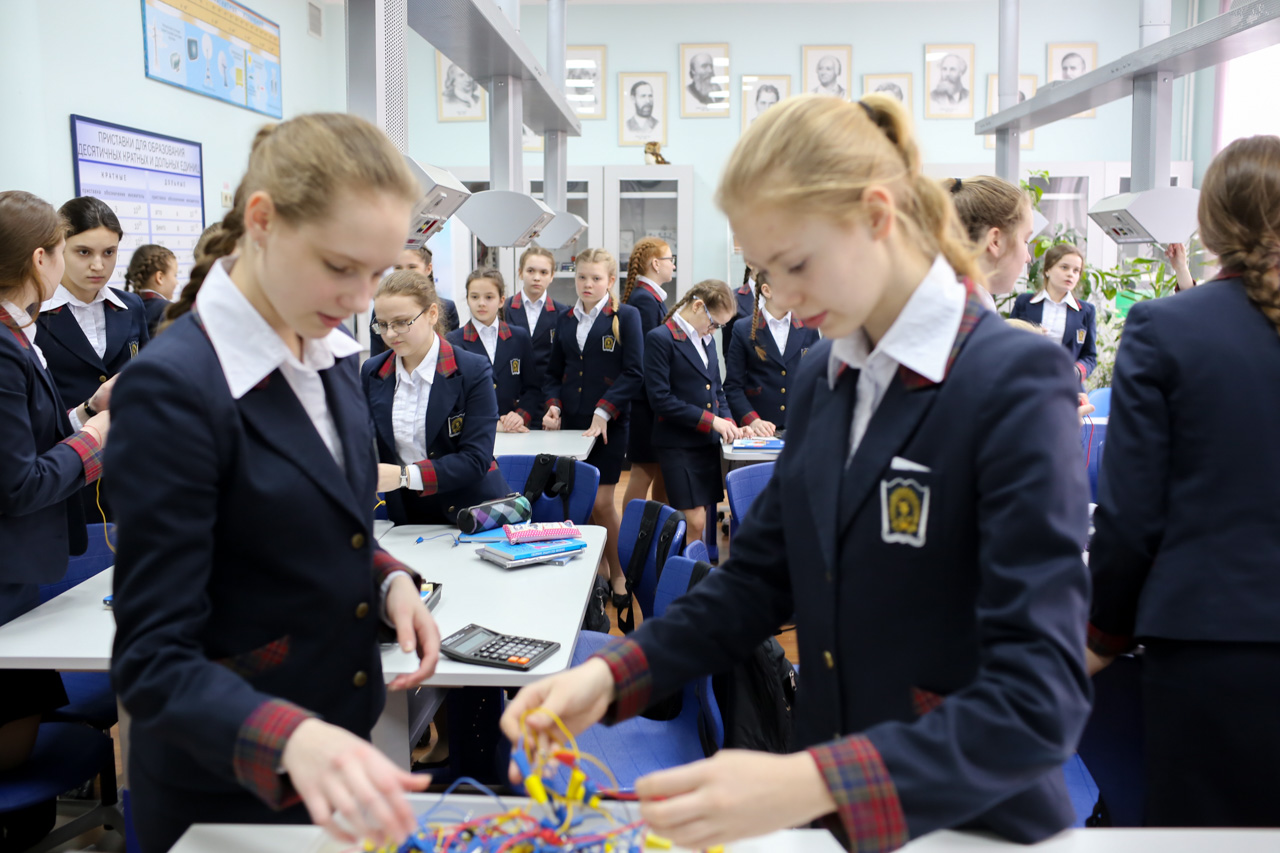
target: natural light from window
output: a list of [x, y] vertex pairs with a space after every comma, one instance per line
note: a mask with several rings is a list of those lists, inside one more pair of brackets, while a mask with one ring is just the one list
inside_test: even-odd
[[1235, 139], [1262, 134], [1280, 135], [1280, 87], [1275, 84], [1280, 78], [1280, 45], [1276, 45], [1230, 61], [1220, 69], [1226, 76], [1222, 88], [1221, 121], [1218, 131], [1216, 150], [1220, 150]]

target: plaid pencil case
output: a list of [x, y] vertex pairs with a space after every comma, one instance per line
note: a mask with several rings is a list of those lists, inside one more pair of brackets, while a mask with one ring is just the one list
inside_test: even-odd
[[521, 524], [529, 521], [532, 515], [532, 508], [529, 500], [522, 495], [514, 493], [503, 498], [487, 502], [459, 511], [456, 521], [458, 527], [463, 533], [472, 534], [493, 529], [508, 524]]

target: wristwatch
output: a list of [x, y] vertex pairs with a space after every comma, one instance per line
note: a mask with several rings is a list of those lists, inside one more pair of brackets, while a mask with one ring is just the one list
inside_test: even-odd
[[89, 418], [95, 417], [98, 413], [91, 405], [90, 401], [86, 401], [82, 404], [85, 411]]
[[408, 467], [404, 465], [400, 465], [400, 488], [407, 489], [409, 486]]

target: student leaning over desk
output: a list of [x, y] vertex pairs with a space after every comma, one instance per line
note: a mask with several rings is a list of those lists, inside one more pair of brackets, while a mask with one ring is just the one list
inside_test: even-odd
[[[750, 263], [766, 276], [780, 305], [827, 335], [799, 369], [786, 444], [770, 481], [742, 522], [730, 560], [667, 610], [578, 668], [524, 688], [502, 718], [505, 733], [517, 737], [521, 715], [540, 704], [561, 715], [572, 730], [632, 716], [694, 677], [730, 668], [795, 613], [803, 673], [795, 708], [796, 754], [783, 756], [735, 751], [642, 778], [635, 784], [644, 820], [678, 844], [696, 849], [825, 817], [850, 849], [882, 852], [940, 827], [979, 826], [1021, 843], [1044, 839], [1075, 821], [1060, 765], [1072, 754], [1088, 713], [1090, 688], [1082, 660], [1089, 580], [1081, 555], [1087, 528], [1087, 488], [1075, 414], [1075, 381], [1061, 346], [1008, 327], [973, 294], [974, 259], [941, 186], [923, 176], [908, 116], [897, 100], [872, 94], [858, 104], [804, 95], [769, 110], [748, 129], [730, 159], [717, 196]], [[534, 731], [549, 732], [546, 714], [527, 718]]]

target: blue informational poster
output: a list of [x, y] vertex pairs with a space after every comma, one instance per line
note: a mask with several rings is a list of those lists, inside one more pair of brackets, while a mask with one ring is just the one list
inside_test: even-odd
[[280, 31], [275, 23], [258, 15], [234, 0], [142, 0], [146, 69], [148, 77], [278, 118], [282, 118]]
[[123, 288], [124, 276], [134, 251], [143, 244], [156, 243], [167, 247], [178, 256], [180, 285], [187, 282], [193, 262], [193, 251], [204, 226], [202, 167], [202, 144], [75, 115], [70, 115], [76, 195], [94, 196], [106, 202], [118, 216], [124, 233], [114, 273], [107, 284]]

